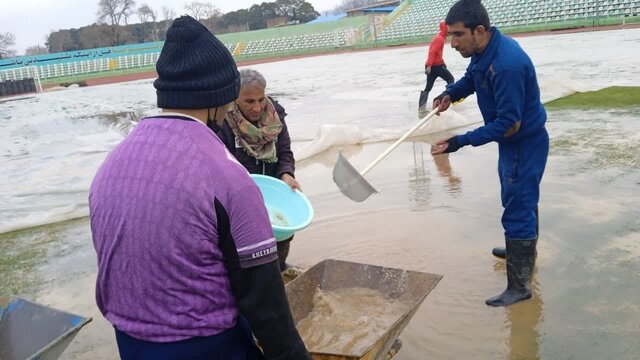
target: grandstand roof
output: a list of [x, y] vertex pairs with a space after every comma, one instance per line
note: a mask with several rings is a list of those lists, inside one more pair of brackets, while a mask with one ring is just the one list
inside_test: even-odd
[[386, 6], [388, 7], [383, 7], [366, 9], [362, 9], [361, 11], [368, 12], [391, 12], [397, 8], [394, 6]]
[[383, 1], [365, 6], [351, 9], [347, 10], [347, 13], [358, 11], [371, 10], [376, 8], [387, 7], [391, 7], [395, 8], [403, 1], [399, 0], [392, 0], [390, 1]]
[[317, 18], [316, 19], [309, 22], [306, 24], [322, 23], [320, 22], [334, 21], [342, 18], [346, 16], [346, 12], [341, 14], [333, 15], [324, 15]]

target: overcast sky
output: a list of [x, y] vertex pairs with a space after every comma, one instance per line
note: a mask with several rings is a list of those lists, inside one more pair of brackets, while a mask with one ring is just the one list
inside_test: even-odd
[[[0, 32], [12, 32], [16, 38], [14, 49], [21, 55], [27, 47], [40, 44], [44, 45], [46, 37], [53, 30], [77, 28], [95, 23], [98, 0], [0, 0]], [[194, 0], [136, 0], [136, 8], [145, 2], [156, 11], [161, 18], [161, 6], [166, 6], [175, 10], [178, 15], [185, 14], [184, 5]], [[267, 0], [258, 1], [248, 0], [212, 0], [211, 2], [223, 12], [227, 12], [249, 7], [254, 4], [259, 4]], [[313, 5], [316, 10], [320, 12], [332, 9], [341, 4], [343, 0], [305, 0]], [[135, 15], [129, 22], [140, 22]], [[198, 0], [204, 2], [208, 0]]]

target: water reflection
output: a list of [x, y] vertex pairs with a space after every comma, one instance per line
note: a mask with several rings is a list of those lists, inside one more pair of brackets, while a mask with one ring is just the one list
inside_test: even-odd
[[454, 174], [450, 161], [449, 154], [435, 155], [431, 155], [431, 145], [426, 142], [412, 142], [413, 164], [409, 171], [409, 200], [417, 206], [413, 210], [423, 210], [430, 204], [432, 197], [432, 178], [428, 158], [432, 156], [438, 175], [446, 180], [445, 188], [448, 193], [456, 196], [461, 193], [462, 185], [462, 179]]
[[456, 195], [461, 192], [461, 186], [462, 180], [452, 172], [451, 164], [450, 163], [449, 154], [443, 154], [439, 155], [432, 155], [439, 175], [447, 180], [448, 188], [449, 193]]
[[536, 279], [537, 271], [535, 271], [531, 286], [533, 294], [532, 299], [525, 301], [506, 307], [506, 313], [507, 317], [506, 322], [510, 329], [510, 335], [507, 344], [508, 353], [506, 359], [511, 360], [536, 360], [540, 359], [540, 347], [541, 339], [540, 328], [544, 318], [544, 314], [543, 310], [544, 304], [540, 293], [539, 284]]
[[430, 172], [425, 163], [425, 157], [429, 156], [430, 151], [426, 144], [421, 142], [412, 142], [413, 158], [413, 165], [409, 171], [409, 194], [408, 192], [409, 201], [415, 205], [414, 210], [423, 210], [427, 208], [431, 200], [432, 195], [431, 190], [431, 179]]

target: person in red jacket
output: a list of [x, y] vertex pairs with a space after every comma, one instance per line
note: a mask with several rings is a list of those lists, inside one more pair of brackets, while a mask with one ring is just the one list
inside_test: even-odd
[[428, 56], [425, 65], [425, 73], [427, 76], [427, 81], [425, 89], [420, 93], [419, 106], [420, 109], [424, 109], [427, 102], [429, 93], [432, 89], [436, 79], [439, 77], [446, 81], [448, 85], [454, 83], [454, 78], [450, 72], [449, 72], [443, 59], [443, 49], [446, 41], [447, 31], [447, 27], [444, 20], [439, 23], [440, 32], [435, 36], [434, 36], [429, 46]]

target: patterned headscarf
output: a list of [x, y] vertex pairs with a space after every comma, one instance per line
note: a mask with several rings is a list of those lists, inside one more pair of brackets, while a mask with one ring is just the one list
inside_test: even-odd
[[263, 109], [259, 120], [255, 125], [244, 117], [241, 112], [236, 103], [234, 102], [231, 109], [224, 118], [226, 120], [243, 149], [250, 155], [256, 159], [271, 163], [277, 162], [276, 139], [282, 130], [283, 126], [275, 109], [269, 98], [266, 98], [266, 103]]

